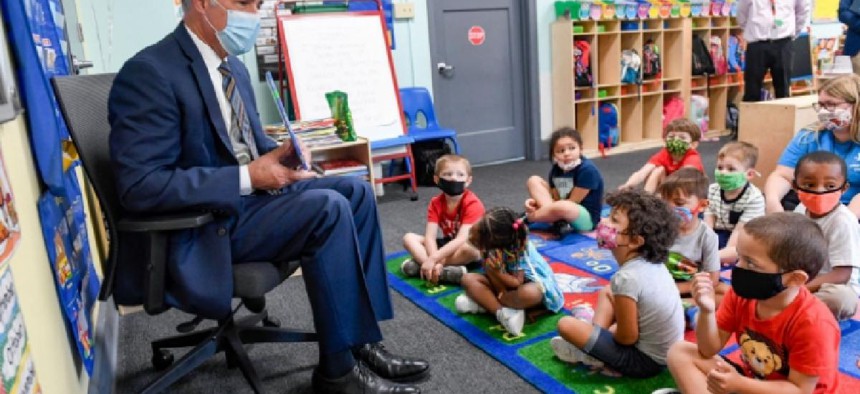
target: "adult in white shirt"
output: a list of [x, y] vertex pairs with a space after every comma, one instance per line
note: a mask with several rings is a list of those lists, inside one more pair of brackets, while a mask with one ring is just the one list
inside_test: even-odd
[[744, 38], [748, 44], [745, 56], [744, 85], [745, 89], [742, 101], [760, 101], [762, 85], [766, 73], [769, 69], [773, 82], [776, 98], [788, 97], [791, 71], [792, 57], [791, 41], [800, 33], [807, 22], [810, 12], [810, 0], [739, 0], [738, 7], [737, 22], [743, 30]]

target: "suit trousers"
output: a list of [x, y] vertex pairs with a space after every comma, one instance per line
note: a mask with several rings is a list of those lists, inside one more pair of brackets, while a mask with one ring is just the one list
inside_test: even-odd
[[788, 97], [789, 93], [792, 59], [792, 38], [789, 37], [775, 40], [759, 41], [748, 43], [745, 54], [744, 83], [744, 91], [743, 102], [754, 102], [761, 101], [761, 93], [764, 77], [769, 69], [772, 79], [776, 98]]
[[393, 317], [385, 268], [384, 253], [375, 197], [369, 183], [354, 177], [333, 177], [301, 181], [284, 188], [281, 195], [260, 193], [242, 197], [242, 210], [231, 229], [232, 258], [234, 263], [260, 261], [284, 262], [298, 259], [301, 263], [302, 274], [311, 306], [321, 354], [331, 354], [347, 350], [358, 345], [380, 341], [382, 337], [377, 321]]

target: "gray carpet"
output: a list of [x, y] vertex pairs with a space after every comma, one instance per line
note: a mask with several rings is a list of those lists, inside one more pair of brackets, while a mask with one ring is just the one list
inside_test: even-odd
[[[537, 392], [534, 388], [515, 374], [392, 290], [396, 318], [382, 323], [386, 346], [395, 353], [425, 357], [432, 365], [432, 376], [421, 385], [424, 392], [439, 393], [477, 392], [516, 393]], [[158, 376], [150, 364], [150, 341], [175, 334], [174, 326], [191, 318], [180, 312], [171, 311], [157, 316], [148, 316], [142, 313], [122, 317], [120, 321], [119, 357], [117, 389], [119, 393], [137, 392]], [[249, 347], [249, 355], [263, 381], [267, 391], [274, 393], [311, 393], [311, 374], [318, 357], [315, 343], [304, 344], [253, 345]], [[533, 174], [545, 176], [549, 169], [549, 161], [521, 161], [474, 169], [472, 189], [488, 207], [507, 206], [520, 210], [526, 197], [525, 180]], [[389, 185], [379, 201], [386, 251], [390, 253], [402, 250], [401, 236], [406, 232], [423, 232], [427, 201], [439, 192], [437, 188], [423, 187], [419, 189], [420, 200], [413, 203], [398, 185]], [[199, 369], [172, 387], [170, 393], [240, 393], [251, 392], [239, 371], [226, 368], [224, 353], [211, 359]], [[310, 306], [304, 293], [304, 282], [299, 278], [291, 278], [268, 297], [269, 311], [287, 326], [312, 330]], [[640, 167], [655, 150], [646, 150], [594, 160], [605, 180], [608, 191], [625, 182], [630, 173]], [[722, 143], [704, 141], [699, 148], [708, 175], [713, 173], [716, 153]]]

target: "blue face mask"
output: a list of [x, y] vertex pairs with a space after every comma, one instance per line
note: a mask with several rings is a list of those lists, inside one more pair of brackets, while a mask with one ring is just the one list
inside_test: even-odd
[[224, 29], [219, 32], [209, 21], [209, 23], [216, 31], [216, 35], [224, 50], [229, 54], [235, 56], [241, 55], [249, 51], [254, 45], [260, 29], [260, 18], [258, 14], [226, 9], [217, 0], [211, 0], [227, 12], [227, 23]]

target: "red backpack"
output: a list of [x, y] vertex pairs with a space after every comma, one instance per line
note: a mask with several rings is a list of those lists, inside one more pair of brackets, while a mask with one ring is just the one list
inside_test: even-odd
[[593, 81], [590, 66], [590, 43], [585, 40], [575, 40], [573, 49], [574, 59], [574, 64], [575, 86], [593, 86]]
[[727, 73], [728, 65], [726, 57], [722, 47], [721, 38], [717, 36], [710, 36], [710, 52], [711, 58], [713, 62], [715, 70], [715, 75], [723, 75]]
[[683, 100], [677, 96], [673, 96], [663, 103], [663, 119], [662, 124], [664, 131], [668, 124], [673, 120], [684, 117], [685, 108]]

